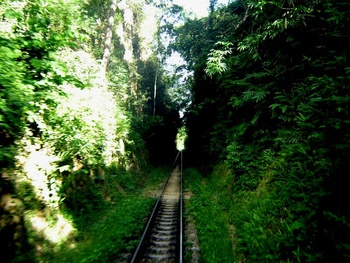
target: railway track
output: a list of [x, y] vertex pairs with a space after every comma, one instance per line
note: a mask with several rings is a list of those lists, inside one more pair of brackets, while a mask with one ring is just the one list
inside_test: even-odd
[[170, 263], [183, 261], [182, 241], [183, 228], [182, 215], [182, 152], [179, 152], [176, 157], [170, 173], [158, 198], [152, 213], [147, 223], [140, 241], [130, 261], [131, 263], [142, 262], [166, 262]]

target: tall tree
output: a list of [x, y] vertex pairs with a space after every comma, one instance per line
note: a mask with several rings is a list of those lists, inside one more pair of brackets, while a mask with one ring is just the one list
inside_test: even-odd
[[103, 72], [105, 73], [107, 69], [109, 58], [110, 60], [111, 53], [112, 41], [114, 25], [116, 9], [117, 7], [117, 0], [111, 0], [111, 4], [110, 5], [108, 19], [106, 29], [104, 47], [104, 51], [102, 61], [101, 63]]

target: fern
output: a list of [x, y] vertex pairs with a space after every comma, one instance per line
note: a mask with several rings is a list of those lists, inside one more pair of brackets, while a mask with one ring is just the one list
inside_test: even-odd
[[221, 74], [227, 70], [227, 65], [225, 61], [226, 60], [226, 56], [232, 53], [232, 44], [233, 43], [220, 41], [216, 43], [217, 46], [221, 45], [223, 49], [211, 49], [207, 59], [207, 65], [205, 69], [205, 73], [211, 77], [216, 74]]
[[250, 90], [243, 92], [243, 99], [248, 101], [251, 100], [255, 100], [253, 101], [258, 102], [262, 100], [268, 95], [270, 94], [270, 92], [265, 90], [261, 90], [257, 91], [253, 90]]

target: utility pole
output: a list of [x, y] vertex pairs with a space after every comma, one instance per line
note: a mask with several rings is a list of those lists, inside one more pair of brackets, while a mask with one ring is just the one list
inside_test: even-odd
[[157, 88], [157, 83], [158, 73], [158, 69], [157, 67], [155, 75], [154, 88], [154, 92], [153, 101], [154, 99], [153, 108], [153, 118], [155, 115], [156, 104]]

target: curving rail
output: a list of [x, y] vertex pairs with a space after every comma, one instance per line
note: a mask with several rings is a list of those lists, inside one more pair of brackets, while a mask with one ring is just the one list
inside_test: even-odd
[[183, 219], [182, 212], [183, 208], [182, 191], [182, 152], [179, 151], [171, 168], [171, 170], [163, 187], [147, 223], [138, 245], [136, 248], [130, 261], [131, 263], [142, 262], [183, 262]]

